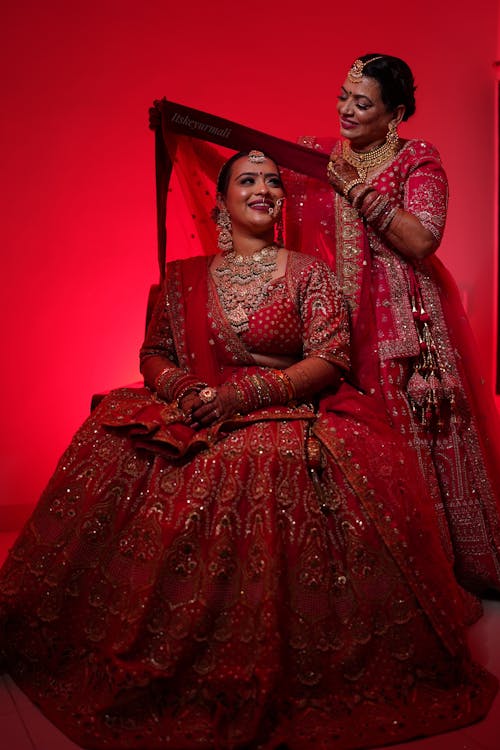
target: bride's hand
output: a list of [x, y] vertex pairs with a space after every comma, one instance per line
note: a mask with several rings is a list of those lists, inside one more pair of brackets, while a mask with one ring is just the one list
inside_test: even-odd
[[218, 421], [232, 417], [237, 413], [239, 406], [235, 390], [230, 384], [225, 384], [216, 388], [206, 387], [196, 394], [192, 394], [192, 398], [184, 405], [184, 399], [180, 407], [187, 415], [188, 424], [195, 429], [199, 429], [203, 427], [208, 427]]

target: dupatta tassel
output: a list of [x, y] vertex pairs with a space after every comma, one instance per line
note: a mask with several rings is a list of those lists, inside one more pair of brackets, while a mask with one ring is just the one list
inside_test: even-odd
[[[441, 368], [438, 357], [438, 351], [432, 335], [432, 322], [428, 313], [425, 308], [416, 278], [412, 273], [411, 282], [411, 299], [412, 311], [419, 342], [420, 352], [415, 361], [413, 371], [407, 385], [407, 393], [412, 410], [418, 417], [420, 422], [426, 429], [443, 427], [442, 408], [446, 401], [451, 407], [454, 403], [457, 384], [455, 379]], [[452, 415], [455, 410], [451, 409]]]
[[414, 413], [418, 415], [419, 420], [424, 427], [429, 428], [436, 424], [442, 427], [441, 412], [442, 403], [445, 398], [445, 390], [437, 373], [434, 369], [429, 370], [427, 365], [422, 366], [420, 359], [416, 364], [407, 386], [407, 392], [411, 407]]

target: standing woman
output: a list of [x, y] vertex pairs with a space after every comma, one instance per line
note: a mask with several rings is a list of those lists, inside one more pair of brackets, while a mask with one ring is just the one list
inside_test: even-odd
[[393, 425], [415, 450], [435, 502], [443, 544], [454, 562], [458, 579], [477, 594], [489, 589], [500, 590], [499, 450], [497, 416], [494, 401], [479, 374], [472, 335], [453, 279], [436, 256], [445, 226], [448, 195], [447, 179], [437, 149], [425, 140], [402, 140], [397, 127], [415, 112], [414, 81], [410, 67], [399, 58], [375, 53], [356, 58], [340, 90], [337, 107], [341, 138], [334, 143], [304, 138], [306, 145], [329, 152], [328, 177], [335, 194], [314, 182], [296, 185], [291, 196], [290, 222], [301, 229], [300, 244], [304, 249], [330, 258], [349, 304], [351, 318], [353, 369], [360, 386], [382, 398]]

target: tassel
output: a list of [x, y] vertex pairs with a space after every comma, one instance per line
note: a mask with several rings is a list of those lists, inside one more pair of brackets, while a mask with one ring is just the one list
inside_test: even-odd
[[439, 365], [438, 352], [432, 334], [432, 322], [423, 302], [416, 278], [412, 275], [410, 284], [411, 288], [410, 298], [412, 311], [419, 342], [420, 353], [415, 360], [413, 372], [409, 379], [407, 386], [408, 398], [412, 409], [423, 426], [428, 429], [434, 426], [443, 427], [442, 410], [443, 402], [448, 402], [451, 408], [452, 420], [455, 416], [454, 403], [457, 390], [457, 383], [449, 373], [441, 372]]

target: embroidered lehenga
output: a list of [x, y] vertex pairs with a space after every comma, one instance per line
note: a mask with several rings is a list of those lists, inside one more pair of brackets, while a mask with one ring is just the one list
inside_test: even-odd
[[[388, 245], [383, 236], [361, 221], [356, 211], [328, 186], [293, 174], [288, 206], [290, 226], [289, 243], [324, 258], [335, 271], [349, 305], [351, 318], [353, 371], [360, 387], [382, 400], [392, 424], [415, 451], [436, 508], [443, 545], [454, 564], [459, 581], [473, 591], [500, 590], [500, 434], [496, 409], [489, 387], [480, 376], [473, 337], [454, 281], [437, 256], [411, 262]], [[448, 197], [446, 176], [436, 149], [424, 140], [405, 141], [398, 154], [367, 179], [381, 193], [387, 195], [418, 218], [440, 241], [445, 223]], [[308, 138], [303, 141], [311, 147], [329, 153], [334, 144], [333, 140]], [[342, 152], [338, 141], [334, 150]]]
[[[378, 400], [347, 383], [322, 393], [313, 401], [266, 408], [194, 432], [175, 403], [165, 403], [147, 388], [122, 388], [108, 394], [77, 432], [0, 573], [0, 634], [4, 663], [15, 681], [59, 728], [84, 748], [135, 750], [287, 747], [291, 750], [366, 748], [457, 728], [485, 715], [497, 691], [497, 680], [473, 662], [466, 645], [464, 624], [470, 615], [471, 597], [458, 585], [439, 538], [434, 509], [412, 451], [390, 426]], [[161, 354], [212, 386], [258, 370], [253, 356], [322, 357], [348, 373], [350, 352], [347, 311], [334, 277], [322, 260], [290, 251], [284, 276], [271, 282], [260, 306], [249, 315], [247, 329], [236, 333], [226, 317], [206, 256], [170, 262], [141, 353], [142, 359]]]

